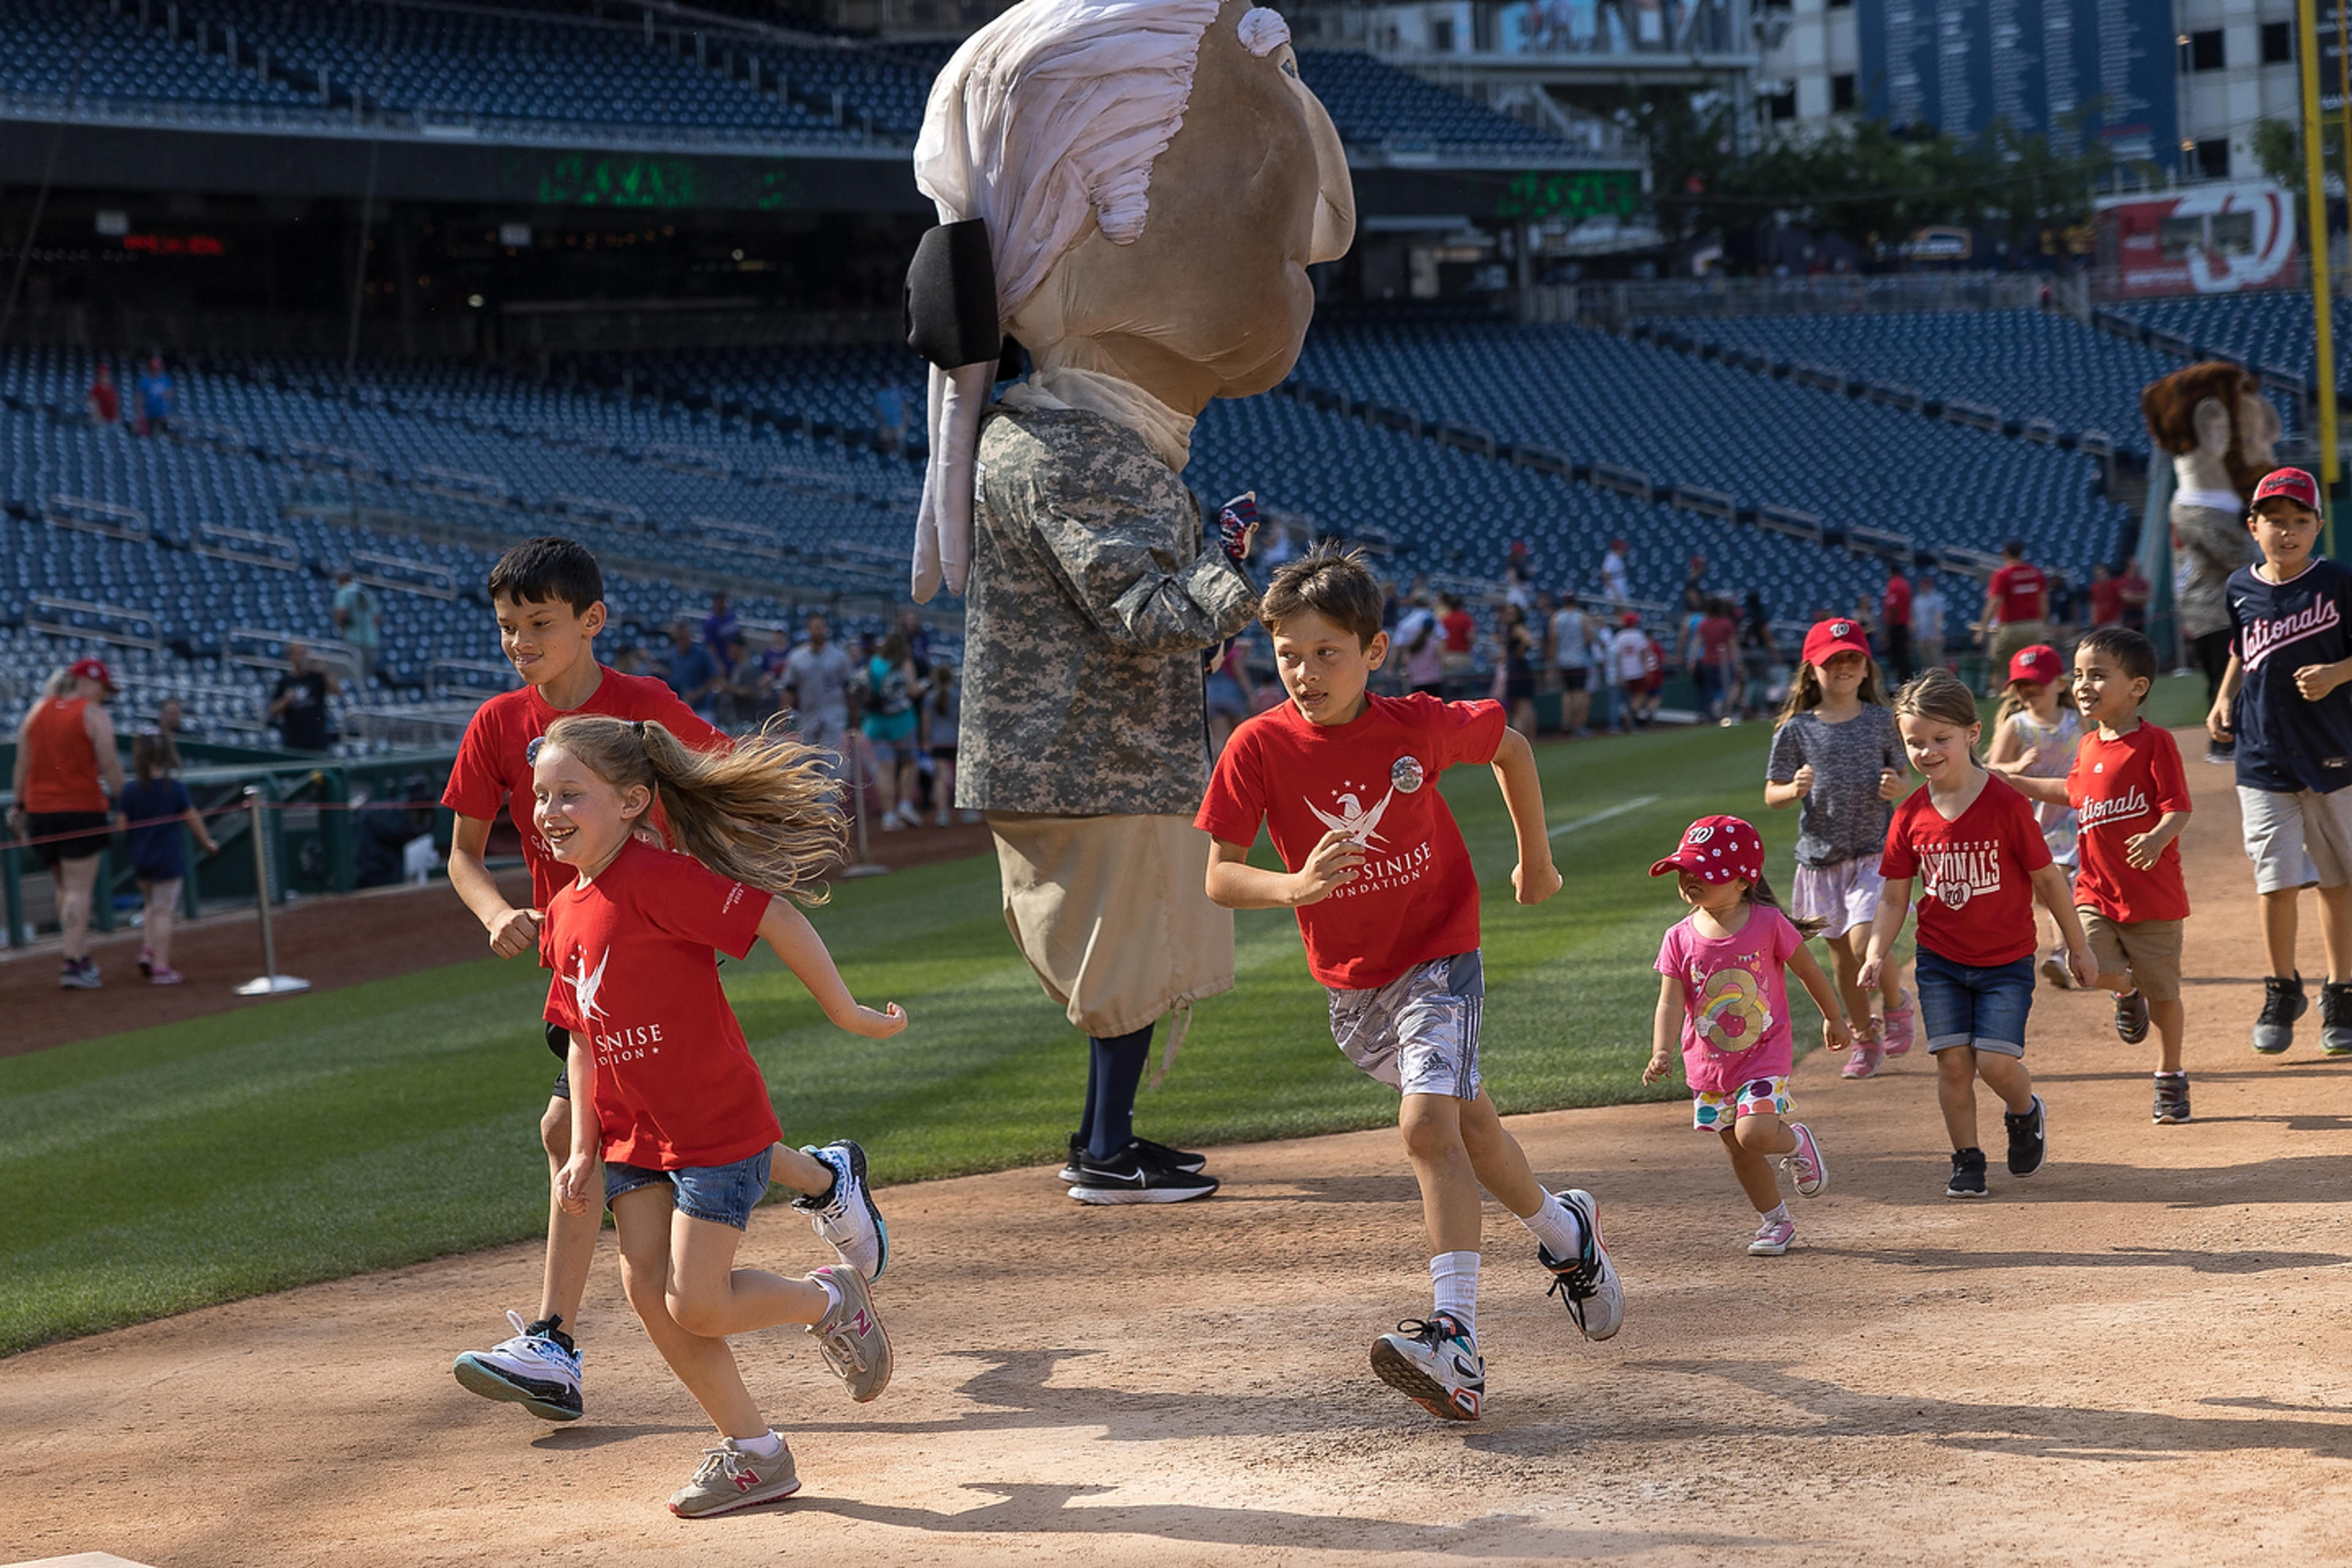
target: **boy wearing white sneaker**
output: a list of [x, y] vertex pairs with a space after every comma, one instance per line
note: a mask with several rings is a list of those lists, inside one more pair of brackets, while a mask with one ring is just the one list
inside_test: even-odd
[[[1400, 1128], [1422, 1194], [1435, 1302], [1430, 1313], [1377, 1339], [1370, 1352], [1375, 1373], [1442, 1418], [1476, 1420], [1483, 1406], [1483, 1363], [1475, 1341], [1475, 1299], [1481, 1262], [1481, 1187], [1510, 1209], [1538, 1240], [1538, 1258], [1582, 1333], [1596, 1342], [1614, 1335], [1622, 1317], [1622, 1288], [1603, 1246], [1594, 1199], [1580, 1190], [1555, 1196], [1539, 1184], [1480, 1083], [1478, 1048], [1483, 994], [1476, 875], [1435, 778], [1454, 763], [1492, 763], [1513, 821], [1520, 855], [1511, 880], [1519, 903], [1537, 904], [1559, 889], [1532, 752], [1496, 703], [1370, 696], [1365, 686], [1388, 652], [1381, 590], [1358, 555], [1319, 549], [1276, 572], [1261, 608], [1289, 700], [1237, 726], [1218, 762], [1196, 825], [1213, 837], [1207, 895], [1230, 909], [1295, 908], [1314, 975], [1330, 991], [1334, 1038], [1358, 1067], [1401, 1093]], [[1247, 863], [1263, 825], [1286, 869], [1277, 872]]]

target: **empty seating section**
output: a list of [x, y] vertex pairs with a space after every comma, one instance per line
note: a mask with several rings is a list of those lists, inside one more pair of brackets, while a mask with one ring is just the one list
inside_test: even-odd
[[[2305, 386], [2315, 385], [2315, 337], [2312, 298], [2306, 289], [2239, 293], [2124, 302], [2112, 307], [2114, 313], [2173, 338], [2197, 353], [2221, 353], [2241, 360], [2252, 368], [2276, 370], [2298, 378]], [[2352, 384], [2345, 367], [2348, 346], [2343, 334], [2352, 328], [2352, 313], [2338, 296], [2331, 321], [2339, 387]], [[2168, 354], [2175, 369], [2181, 361]]]
[[2138, 404], [2141, 387], [2179, 367], [2179, 359], [2089, 327], [2063, 313], [2020, 310], [1958, 312], [1885, 312], [1694, 321], [1664, 320], [1645, 324], [1661, 334], [1682, 334], [1784, 363], [1806, 362], [1843, 369], [1869, 381], [1909, 387], [1937, 401], [1961, 400], [1996, 410], [2011, 420], [2046, 419], [2062, 434], [2103, 430], [2116, 446], [2144, 451], [2147, 444]]
[[173, 100], [203, 104], [299, 106], [308, 100], [287, 85], [236, 68], [140, 22], [135, 11], [120, 14], [77, 0], [9, 0], [0, 10], [0, 91], [61, 97], [77, 79], [77, 58], [80, 59], [78, 91], [86, 99]]
[[824, 422], [852, 431], [869, 431], [877, 423], [877, 394], [887, 386], [901, 392], [908, 440], [919, 446], [927, 443], [926, 363], [900, 344], [845, 344], [763, 348], [735, 351], [682, 351], [593, 356], [582, 367], [608, 381], [627, 374], [637, 390], [658, 384], [668, 389], [688, 389], [782, 415]]
[[1443, 151], [1502, 154], [1566, 151], [1565, 142], [1359, 51], [1304, 49], [1298, 53], [1301, 78], [1325, 105], [1344, 142], [1392, 151]]
[[2112, 558], [2129, 513], [2095, 494], [2096, 466], [2089, 458], [1950, 425], [1580, 327], [1462, 324], [1397, 327], [1331, 324], [1311, 333], [1298, 369], [1303, 379], [1488, 431], [1498, 440], [1554, 447], [1576, 460], [1622, 464], [1646, 473], [1654, 486], [1696, 485], [1728, 494], [1742, 505], [1775, 504], [1814, 513], [1833, 528], [1868, 527], [1906, 535], [1922, 547], [1958, 545], [1989, 552], [2009, 536], [2023, 536], [2037, 560], [2084, 581], [2093, 562]]

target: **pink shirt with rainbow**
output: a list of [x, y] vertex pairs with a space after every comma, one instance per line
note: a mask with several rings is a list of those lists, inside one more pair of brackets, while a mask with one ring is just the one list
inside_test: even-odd
[[1682, 1037], [1686, 1079], [1692, 1090], [1727, 1093], [1750, 1081], [1789, 1075], [1793, 1067], [1793, 1037], [1789, 1017], [1784, 966], [1803, 943], [1802, 936], [1780, 910], [1753, 903], [1741, 928], [1727, 938], [1713, 939], [1697, 931], [1695, 913], [1666, 932], [1655, 965], [1658, 972], [1681, 981], [1685, 1009]]

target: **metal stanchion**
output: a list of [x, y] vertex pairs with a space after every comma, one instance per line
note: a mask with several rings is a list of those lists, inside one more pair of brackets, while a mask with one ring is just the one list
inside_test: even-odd
[[263, 790], [258, 785], [248, 785], [244, 792], [249, 809], [249, 829], [254, 847], [257, 900], [265, 964], [264, 974], [235, 987], [235, 994], [245, 996], [270, 996], [305, 992], [310, 987], [307, 980], [278, 973], [272, 920], [272, 882], [267, 847]]
[[873, 877], [888, 873], [889, 868], [873, 862], [870, 858], [865, 783], [862, 773], [861, 754], [855, 732], [845, 730], [843, 740], [843, 754], [848, 765], [853, 798], [855, 841], [857, 858], [856, 863], [843, 869], [839, 875], [845, 879]]

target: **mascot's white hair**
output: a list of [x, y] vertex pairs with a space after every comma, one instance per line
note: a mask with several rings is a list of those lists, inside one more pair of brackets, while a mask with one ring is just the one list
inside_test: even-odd
[[[1144, 232], [1151, 167], [1182, 125], [1202, 39], [1220, 10], [1220, 0], [1024, 0], [972, 36], [953, 56], [933, 84], [913, 159], [917, 184], [936, 204], [941, 224], [984, 219], [995, 271], [999, 320], [1011, 321], [1092, 221], [1113, 244], [1131, 244]], [[995, 365], [992, 362], [929, 372], [929, 455], [916, 541], [915, 597], [927, 601], [941, 584], [961, 594], [969, 570], [976, 441]], [[1260, 7], [1244, 14], [1239, 39], [1261, 58], [1289, 40], [1288, 28], [1277, 13]]]

